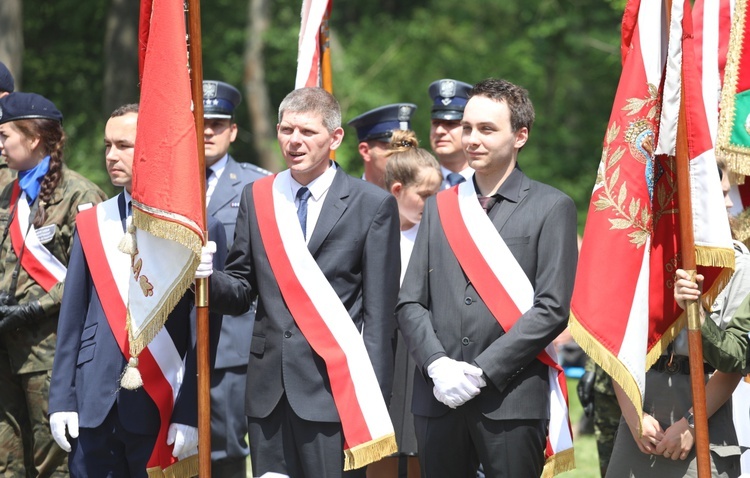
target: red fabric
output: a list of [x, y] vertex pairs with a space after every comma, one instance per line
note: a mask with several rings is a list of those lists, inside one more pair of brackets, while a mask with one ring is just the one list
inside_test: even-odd
[[145, 58], [148, 41], [152, 7], [153, 0], [141, 0], [140, 6], [139, 23], [139, 28], [138, 32], [139, 36], [139, 45], [138, 49], [139, 61], [139, 81], [142, 80], [143, 75]]
[[[47, 269], [29, 250], [23, 251], [24, 247], [24, 236], [26, 232], [21, 230], [20, 224], [18, 218], [17, 208], [10, 226], [10, 240], [17, 257], [21, 257], [21, 266], [27, 272], [29, 276], [47, 292], [56, 284], [58, 283], [58, 279], [51, 273]], [[20, 195], [20, 189], [18, 179], [13, 183], [10, 205], [12, 211]], [[33, 221], [33, 218], [29, 218], [29, 222]]]
[[[121, 298], [105, 254], [97, 218], [96, 208], [92, 208], [77, 214], [77, 230], [95, 288], [111, 330], [126, 361], [131, 358], [126, 325], [127, 309]], [[139, 363], [138, 367], [143, 381], [143, 388], [158, 407], [161, 422], [154, 449], [148, 464], [149, 468], [159, 466], [164, 469], [177, 461], [172, 455], [173, 446], [166, 445], [168, 428], [174, 405], [172, 389], [149, 350], [145, 348], [138, 357]]]
[[295, 274], [284, 247], [276, 220], [272, 192], [275, 175], [258, 180], [253, 183], [253, 198], [262, 242], [272, 270], [289, 311], [306, 339], [318, 355], [324, 358], [334, 400], [341, 419], [346, 449], [368, 442], [373, 439], [360, 408], [353, 406], [358, 403], [353, 385], [349, 374], [355, 372], [349, 370], [346, 360], [346, 356], [331, 333], [302, 285]]
[[[148, 30], [141, 87], [141, 93], [133, 169], [133, 185], [132, 194], [134, 201], [152, 208], [148, 213], [180, 224], [193, 230], [202, 238], [205, 230], [203, 204], [199, 190], [204, 171], [198, 167], [197, 139], [193, 114], [191, 110], [192, 99], [187, 54], [185, 18], [182, 0], [163, 0], [153, 3]], [[141, 5], [143, 12], [148, 10], [151, 0], [144, 0]], [[141, 40], [147, 35], [142, 16]]]

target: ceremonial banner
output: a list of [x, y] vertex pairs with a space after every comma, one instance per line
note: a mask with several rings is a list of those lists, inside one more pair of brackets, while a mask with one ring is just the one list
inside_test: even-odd
[[730, 170], [742, 175], [750, 175], [750, 35], [747, 31], [747, 0], [736, 0], [732, 22], [721, 101], [721, 112], [718, 136], [716, 147], [718, 156], [725, 158]]
[[324, 54], [324, 49], [327, 45], [321, 45], [321, 30], [324, 30], [326, 39], [328, 29], [327, 20], [332, 4], [332, 0], [303, 0], [301, 12], [301, 24], [299, 38], [298, 61], [295, 88], [323, 86], [323, 69], [321, 65]]
[[[709, 306], [729, 277], [735, 260], [725, 211], [695, 58], [690, 3], [683, 0], [674, 1], [668, 16], [663, 2], [629, 0], [624, 13], [622, 31], [623, 69], [604, 143], [601, 161], [586, 223], [571, 308], [571, 329], [574, 337], [584, 350], [618, 382], [641, 414], [646, 372], [687, 322], [673, 299], [674, 272], [681, 264], [678, 193], [691, 194], [697, 263], [706, 277], [703, 302]], [[687, 146], [692, 191], [677, 191], [675, 153], [678, 128], [686, 127]], [[685, 121], [678, 121], [683, 109]], [[669, 16], [669, 26], [663, 21]]]
[[[138, 367], [139, 354], [147, 347], [158, 363], [160, 358], [156, 352], [165, 349], [156, 342], [166, 335], [160, 333], [169, 314], [193, 281], [195, 271], [199, 262], [204, 230], [200, 185], [203, 172], [199, 170], [196, 132], [192, 111], [191, 89], [188, 66], [184, 4], [177, 0], [142, 0], [142, 12], [150, 12], [148, 28], [141, 28], [140, 46], [145, 46], [141, 86], [141, 94], [133, 168], [132, 207], [133, 217], [121, 249], [131, 254], [131, 274], [129, 279], [127, 325], [129, 351], [131, 358], [121, 381], [123, 387], [135, 388], [141, 385]], [[149, 473], [157, 477], [176, 460], [171, 455], [171, 447], [156, 447], [149, 463]], [[174, 398], [171, 394], [164, 394], [155, 400], [162, 417], [159, 441], [169, 425], [166, 410], [171, 410]], [[162, 371], [172, 368], [167, 364], [158, 364]]]

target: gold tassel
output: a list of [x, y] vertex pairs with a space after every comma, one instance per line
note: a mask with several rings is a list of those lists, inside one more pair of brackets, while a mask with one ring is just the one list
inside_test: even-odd
[[344, 471], [360, 468], [397, 452], [398, 450], [395, 438], [395, 434], [390, 434], [362, 444], [344, 451], [345, 455]]
[[542, 473], [541, 478], [551, 478], [561, 473], [572, 470], [576, 468], [574, 450], [575, 449], [571, 448], [557, 453], [547, 459]]
[[126, 232], [120, 241], [118, 245], [119, 250], [124, 253], [132, 256], [136, 254], [137, 247], [136, 246], [135, 226], [133, 224], [132, 220], [132, 216], [127, 218]]
[[120, 381], [120, 385], [127, 390], [135, 390], [143, 386], [142, 378], [139, 370], [138, 369], [138, 357], [131, 357], [122, 374]]

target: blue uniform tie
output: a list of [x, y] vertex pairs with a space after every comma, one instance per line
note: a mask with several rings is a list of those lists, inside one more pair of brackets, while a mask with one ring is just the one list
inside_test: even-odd
[[449, 184], [451, 187], [461, 183], [466, 181], [464, 180], [466, 180], [461, 174], [453, 172], [452, 172], [447, 175], [447, 180]]
[[297, 192], [296, 197], [298, 201], [298, 208], [297, 213], [298, 217], [304, 237], [306, 238], [307, 205], [310, 197], [311, 193], [307, 187], [301, 187]]

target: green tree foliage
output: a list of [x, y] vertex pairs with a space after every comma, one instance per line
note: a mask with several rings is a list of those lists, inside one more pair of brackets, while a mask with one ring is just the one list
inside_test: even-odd
[[[502, 77], [528, 88], [538, 116], [528, 144], [520, 156], [521, 166], [531, 177], [554, 185], [573, 196], [579, 208], [582, 227], [601, 152], [601, 146], [620, 72], [619, 32], [624, 0], [529, 0], [523, 3], [510, 0], [442, 0], [383, 1], [335, 0], [331, 22], [334, 92], [342, 103], [344, 122], [373, 107], [395, 102], [413, 102], [419, 106], [412, 123], [423, 145], [428, 147], [430, 101], [426, 89], [433, 80], [449, 77], [472, 83], [487, 77]], [[24, 32], [26, 48], [24, 59], [24, 90], [47, 94], [63, 111], [70, 140], [68, 159], [71, 165], [106, 187], [108, 182], [103, 169], [101, 138], [105, 118], [101, 115], [103, 24], [110, 0], [69, 1], [24, 0]], [[201, 2], [204, 78], [219, 79], [241, 86], [248, 0], [215, 0]], [[294, 86], [301, 0], [276, 0], [269, 2], [271, 25], [265, 40], [266, 76], [273, 110]], [[231, 152], [241, 160], [255, 161], [247, 110], [241, 107], [237, 117], [241, 133]], [[336, 158], [353, 175], [362, 173], [353, 129], [345, 126], [347, 136]], [[267, 120], [275, 125], [276, 117]]]

